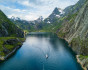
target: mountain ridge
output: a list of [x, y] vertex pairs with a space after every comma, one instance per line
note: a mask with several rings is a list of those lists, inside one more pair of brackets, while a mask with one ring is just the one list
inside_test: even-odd
[[[88, 59], [87, 61], [88, 57], [88, 42], [87, 44], [88, 40], [88, 21], [87, 23], [88, 19], [88, 1], [86, 0], [85, 0], [84, 5], [81, 7], [83, 8], [81, 8], [76, 12], [74, 17], [75, 17], [74, 19], [72, 15], [71, 19], [70, 17], [68, 22], [67, 20], [67, 23], [63, 23], [63, 26], [62, 24], [61, 28], [58, 29], [57, 33], [59, 37], [63, 38], [68, 42], [72, 49], [77, 55], [77, 58], [79, 62], [80, 60], [79, 64], [80, 62], [82, 66], [85, 70], [88, 70]], [[79, 0], [81, 1], [83, 0]]]
[[13, 23], [9, 20], [5, 14], [0, 10], [0, 60], [5, 60], [6, 59], [13, 54], [16, 50], [22, 46], [22, 42], [24, 41], [24, 37], [23, 39], [24, 35], [24, 32]]
[[1, 38], [3, 36], [11, 36], [11, 35], [19, 37], [23, 37], [24, 35], [23, 31], [20, 29], [8, 19], [6, 15], [0, 10], [0, 34]]

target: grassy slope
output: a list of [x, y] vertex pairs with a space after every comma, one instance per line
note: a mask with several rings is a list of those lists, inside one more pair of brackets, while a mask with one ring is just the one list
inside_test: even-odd
[[5, 14], [0, 10], [0, 28], [1, 32], [0, 33], [2, 33], [2, 36], [5, 36], [6, 33], [4, 32], [7, 31], [8, 32], [8, 36], [18, 36], [19, 33], [19, 37], [23, 35], [20, 34], [22, 34], [22, 30], [19, 28], [9, 20]]
[[[0, 39], [0, 57], [3, 56], [7, 55], [9, 53], [16, 47], [22, 45], [22, 44], [23, 43], [19, 42], [24, 40], [24, 38], [19, 38], [22, 37], [23, 37], [23, 31], [10, 21], [4, 13], [0, 10], [0, 36], [1, 34]], [[8, 39], [9, 40], [10, 40], [13, 39], [17, 41], [18, 42], [16, 42], [13, 44], [4, 44]], [[7, 50], [10, 50], [6, 53], [4, 52], [6, 47]], [[6, 32], [8, 32], [8, 35], [6, 35]], [[20, 40], [20, 41], [17, 40], [17, 38]], [[3, 48], [3, 43], [4, 45], [4, 46]]]
[[[5, 56], [6, 55], [6, 53], [4, 53], [4, 51], [5, 49], [3, 48], [3, 45], [5, 43], [5, 41], [13, 39], [17, 40], [17, 37], [0, 37], [0, 56]], [[10, 51], [8, 53], [11, 52], [14, 48], [23, 44], [21, 43], [22, 41], [24, 41], [24, 38], [18, 38], [20, 41], [17, 42], [15, 44], [6, 44], [4, 45], [5, 48]], [[21, 42], [20, 42], [21, 41]]]

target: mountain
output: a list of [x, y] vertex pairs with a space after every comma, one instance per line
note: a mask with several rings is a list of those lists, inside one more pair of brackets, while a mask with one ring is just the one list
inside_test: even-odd
[[7, 59], [7, 58], [13, 54], [16, 50], [22, 46], [22, 42], [24, 41], [24, 37], [23, 39], [24, 35], [24, 32], [13, 23], [9, 20], [5, 14], [0, 10], [0, 61], [3, 60]]
[[65, 12], [64, 16], [65, 16], [69, 14], [73, 14], [79, 11], [80, 8], [82, 7], [86, 0], [80, 0], [74, 5], [73, 5], [66, 7], [63, 11]]
[[51, 15], [43, 21], [46, 23], [53, 23], [54, 22], [64, 14], [64, 12], [61, 8], [57, 8], [57, 6], [52, 13], [53, 14], [49, 14]]
[[27, 31], [31, 31], [35, 28], [33, 26], [34, 24], [34, 23], [24, 20], [21, 19], [17, 17], [12, 17], [10, 18], [9, 18], [13, 23], [23, 30]]
[[24, 34], [22, 30], [20, 29], [8, 19], [6, 15], [0, 10], [0, 37], [11, 36], [24, 37]]
[[[86, 69], [87, 70], [88, 70], [88, 59], [87, 61], [88, 57], [88, 42], [87, 44], [88, 40], [88, 21], [87, 23], [88, 19], [88, 0], [80, 0], [76, 3], [78, 4], [73, 5], [73, 7], [71, 5], [70, 9], [72, 7], [73, 12], [69, 9], [68, 12], [70, 11], [72, 13], [69, 13], [70, 14], [66, 16], [65, 14], [66, 18], [62, 21], [64, 21], [62, 24], [61, 28], [58, 28], [57, 33], [59, 37], [63, 38], [68, 42], [72, 49], [77, 55], [77, 59], [79, 62], [80, 64], [81, 62], [82, 67]], [[66, 7], [65, 11], [67, 9]], [[67, 14], [67, 12], [64, 13]], [[73, 8], [74, 7], [74, 10]]]
[[33, 22], [37, 24], [38, 23], [44, 22], [43, 21], [43, 17], [41, 16], [36, 20]]
[[[87, 16], [88, 15], [87, 12], [88, 10], [87, 10], [87, 5], [88, 5], [88, 3], [87, 2], [82, 6], [82, 8], [79, 10], [79, 12], [77, 12], [75, 14], [73, 13], [73, 15], [70, 16], [67, 16], [66, 20], [68, 20], [68, 21], [66, 21], [64, 19], [65, 23], [63, 23], [63, 26], [59, 29], [59, 34], [61, 34], [62, 33], [63, 35], [59, 35], [66, 39], [66, 40], [71, 43], [71, 41], [73, 41], [74, 40], [74, 38], [78, 38], [78, 39], [86, 40], [87, 39], [87, 34], [88, 34], [88, 23], [87, 20], [88, 20], [88, 16]], [[88, 55], [88, 53], [84, 51], [81, 51], [81, 48], [79, 49], [79, 51], [75, 49], [77, 49], [77, 46], [75, 46], [76, 48], [73, 49], [76, 53], [78, 53], [78, 54], [82, 54], [82, 55]], [[86, 49], [87, 50], [87, 48]], [[81, 0], [80, 0], [81, 1]], [[77, 5], [77, 4], [76, 4]], [[70, 17], [70, 18], [69, 17]], [[69, 19], [68, 18], [69, 18]], [[72, 44], [71, 45], [72, 45]], [[85, 48], [84, 49], [85, 49]], [[83, 50], [83, 49], [82, 50]]]
[[[58, 24], [58, 22], [62, 22], [58, 20], [62, 17], [62, 15], [64, 14], [64, 11], [62, 9], [56, 7], [53, 12], [50, 14], [50, 16], [47, 18], [46, 19], [43, 19], [43, 17], [41, 16], [37, 19], [32, 21], [22, 20], [22, 19], [18, 18], [17, 17], [15, 18], [15, 17], [13, 17], [9, 19], [15, 24], [22, 29], [26, 31], [31, 32], [31, 31], [41, 31], [41, 30], [50, 32], [49, 31], [54, 31], [57, 30], [59, 26], [61, 25], [61, 23]], [[50, 25], [49, 23], [51, 23]], [[47, 24], [48, 23], [48, 24]], [[57, 25], [57, 26], [56, 26]], [[56, 26], [56, 27], [55, 27]]]
[[41, 15], [38, 19], [31, 21], [23, 20], [17, 17], [15, 17], [11, 16], [13, 17], [9, 18], [11, 21], [23, 30], [30, 32], [31, 31], [35, 31], [41, 28], [41, 25], [43, 21], [44, 20], [42, 16]]
[[18, 17], [16, 17], [12, 16], [11, 19], [15, 21], [18, 20], [22, 20]]
[[52, 19], [56, 17], [59, 18], [61, 18], [59, 17], [63, 14], [63, 10], [61, 8], [57, 8], [57, 6], [49, 17], [50, 18]]

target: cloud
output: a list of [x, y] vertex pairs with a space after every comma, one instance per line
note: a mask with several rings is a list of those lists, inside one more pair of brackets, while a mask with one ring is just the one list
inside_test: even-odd
[[49, 16], [51, 14], [55, 7], [59, 7], [63, 9], [68, 6], [71, 5], [75, 4], [78, 0], [0, 0], [0, 9], [9, 17], [13, 16], [22, 18], [23, 19], [30, 20], [34, 20], [38, 18], [39, 16], [43, 16], [45, 18]]
[[31, 6], [29, 3], [29, 1], [18, 1], [18, 3], [23, 5], [26, 6]]
[[[37, 18], [33, 15], [35, 14], [30, 13], [26, 10], [14, 9], [9, 7], [3, 6], [0, 5], [1, 8], [5, 14], [8, 14], [8, 17], [11, 18], [12, 16], [17, 17], [19, 17], [26, 20], [32, 20], [34, 18], [35, 19]], [[31, 17], [32, 17], [32, 18], [31, 19]]]

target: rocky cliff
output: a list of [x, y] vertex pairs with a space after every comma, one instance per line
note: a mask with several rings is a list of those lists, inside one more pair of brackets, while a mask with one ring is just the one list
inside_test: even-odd
[[[77, 17], [76, 15], [74, 19], [73, 17], [68, 21], [71, 21], [73, 18], [73, 21], [71, 22], [67, 22], [67, 23], [63, 25], [59, 31], [60, 32], [61, 32], [60, 34], [59, 32], [59, 36], [62, 32], [63, 35], [61, 36], [66, 39], [72, 46], [74, 44], [72, 42], [76, 41], [77, 38], [77, 42], [76, 43], [80, 41], [84, 41], [85, 40], [86, 41], [88, 37], [88, 21], [87, 23], [88, 17], [88, 0], [84, 5], [80, 10], [80, 12], [79, 10]], [[83, 53], [81, 50], [82, 49], [82, 50], [86, 48], [87, 52], [88, 51], [86, 46], [85, 48], [79, 48], [79, 51], [77, 50], [78, 51], [74, 50], [78, 47], [72, 49], [77, 52], [79, 54], [88, 55], [88, 53], [84, 51]], [[80, 46], [82, 46], [81, 44]], [[85, 43], [86, 43], [86, 42], [85, 41]]]
[[46, 23], [54, 23], [54, 22], [58, 20], [56, 19], [58, 19], [63, 15], [64, 11], [60, 8], [58, 8], [56, 7], [53, 11], [44, 21]]
[[10, 37], [0, 37], [0, 60], [4, 60], [11, 56], [14, 52], [16, 52], [17, 49], [21, 47], [23, 42], [25, 39], [24, 38]]
[[80, 0], [74, 5], [69, 6], [64, 9], [65, 14], [63, 15], [67, 16], [69, 14], [73, 14], [79, 11], [79, 10], [84, 4], [86, 0]]
[[24, 38], [24, 32], [13, 23], [9, 20], [5, 14], [0, 10], [0, 60], [4, 60], [14, 53], [21, 45], [22, 47], [22, 41], [24, 40], [23, 36]]
[[58, 31], [58, 35], [63, 38], [66, 39], [66, 42], [67, 40], [73, 50], [74, 51], [79, 55], [81, 55], [79, 58], [81, 62], [83, 67], [86, 67], [87, 70], [88, 66], [88, 0], [86, 0], [82, 7], [79, 11], [79, 12], [74, 13], [75, 15], [69, 19], [69, 20], [64, 23], [63, 24], [59, 30]]

